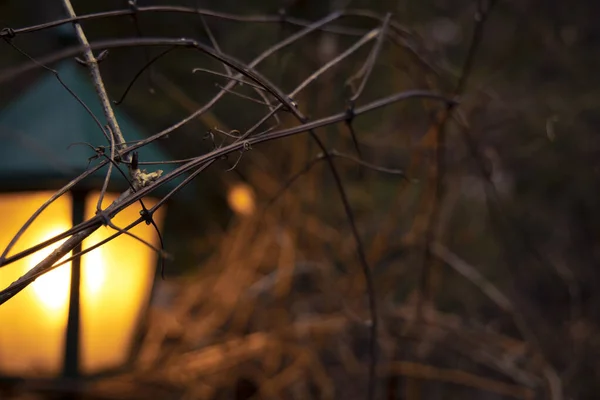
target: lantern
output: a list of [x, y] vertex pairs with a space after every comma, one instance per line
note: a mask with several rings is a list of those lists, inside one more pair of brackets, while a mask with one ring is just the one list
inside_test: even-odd
[[[75, 377], [98, 374], [123, 366], [129, 359], [139, 326], [150, 299], [157, 259], [154, 251], [133, 237], [122, 235], [112, 241], [42, 276], [0, 307], [0, 375], [7, 377]], [[2, 251], [25, 221], [60, 187], [85, 171], [89, 156], [96, 155], [87, 145], [75, 145], [80, 142], [105, 143], [104, 136], [92, 117], [52, 74], [47, 73], [27, 92], [0, 111], [0, 213], [2, 217], [0, 233], [0, 247]], [[71, 191], [58, 199], [45, 210], [19, 240], [9, 256], [52, 237], [93, 216], [106, 169], [101, 169], [73, 187]], [[61, 78], [72, 91], [103, 121], [102, 109], [85, 67], [71, 61], [66, 61], [56, 67]], [[34, 266], [61, 243], [55, 244], [13, 263], [0, 267], [0, 287], [5, 288]], [[116, 169], [103, 202], [104, 209], [129, 185]], [[138, 140], [143, 138], [135, 124], [117, 109], [115, 115], [127, 140]], [[136, 202], [112, 219], [115, 226], [124, 227], [139, 217], [140, 205]], [[153, 226], [142, 223], [131, 230], [133, 234], [160, 248], [158, 235]], [[88, 248], [116, 232], [109, 227], [101, 227], [73, 251]], [[140, 160], [165, 160], [158, 149], [152, 144], [139, 150]], [[153, 215], [158, 227], [162, 226], [164, 211], [163, 207]], [[145, 206], [149, 208], [156, 204], [156, 199], [144, 198]]]

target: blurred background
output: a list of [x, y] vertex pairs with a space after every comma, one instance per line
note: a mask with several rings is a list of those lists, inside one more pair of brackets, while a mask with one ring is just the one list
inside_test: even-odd
[[[77, 15], [158, 5], [181, 6], [181, 11], [134, 12], [120, 16], [85, 20], [81, 23], [90, 42], [119, 38], [154, 37], [193, 38], [247, 63], [303, 28], [337, 10], [357, 10], [310, 33], [266, 58], [255, 69], [288, 94], [310, 75], [358, 42], [369, 30], [380, 27], [387, 11], [392, 14], [394, 37], [384, 42], [356, 106], [407, 90], [422, 89], [460, 99], [449, 115], [440, 101], [416, 99], [396, 103], [317, 130], [327, 148], [352, 157], [335, 157], [373, 277], [379, 324], [375, 399], [595, 399], [600, 388], [599, 210], [600, 141], [594, 124], [598, 122], [599, 4], [593, 1], [515, 0], [436, 0], [160, 1], [73, 0]], [[366, 286], [350, 225], [327, 163], [313, 161], [321, 151], [308, 134], [260, 144], [215, 163], [170, 200], [162, 231], [165, 250], [174, 256], [154, 280], [151, 298], [124, 366], [72, 382], [33, 375], [0, 380], [0, 399], [364, 399], [367, 392], [369, 310]], [[114, 107], [148, 136], [176, 124], [211, 100], [228, 81], [226, 76], [191, 71], [197, 67], [227, 74], [222, 64], [197, 51], [178, 48], [159, 58], [129, 87], [139, 70], [169, 47], [113, 48], [99, 65], [110, 99], [123, 101]], [[245, 132], [264, 116], [268, 107], [248, 84], [227, 93], [216, 105], [155, 143], [171, 161], [198, 156], [232, 140], [225, 133]], [[363, 76], [359, 73], [377, 41], [371, 41], [336, 64], [293, 98], [301, 111], [313, 120], [344, 112]], [[0, 47], [0, 75], [29, 62], [14, 46], [38, 60], [74, 44], [61, 28], [55, 27], [5, 38]], [[61, 1], [0, 1], [0, 28], [22, 28], [67, 17]], [[0, 115], [24, 93], [52, 74], [38, 67], [1, 82]], [[279, 113], [260, 128], [277, 130], [300, 125], [290, 112]], [[389, 174], [355, 162], [359, 158], [369, 164], [404, 172]], [[477, 32], [477, 18], [492, 2], [494, 6]], [[240, 16], [269, 16], [265, 22], [237, 20]], [[0, 320], [0, 339], [13, 325]], [[216, 14], [203, 17], [191, 11], [198, 7]], [[466, 74], [464, 66], [467, 57], [473, 58]], [[53, 126], [51, 114], [43, 123]], [[104, 143], [100, 134], [93, 146]], [[473, 38], [480, 42], [473, 52]]]

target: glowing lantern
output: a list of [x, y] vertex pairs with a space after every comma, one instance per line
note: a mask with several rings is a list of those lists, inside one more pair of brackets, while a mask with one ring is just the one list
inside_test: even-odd
[[[91, 374], [122, 365], [127, 359], [139, 321], [148, 302], [154, 276], [156, 257], [152, 250], [130, 236], [122, 236], [82, 256], [81, 261], [70, 262], [40, 277], [23, 291], [0, 307], [0, 372], [7, 376], [54, 376], [69, 368], [69, 375]], [[41, 215], [16, 245], [15, 253], [50, 238], [72, 226], [73, 217], [79, 219], [93, 217], [98, 193], [91, 193], [83, 198], [78, 192], [60, 199]], [[0, 247], [5, 248], [12, 236], [32, 214], [53, 192], [26, 192], [0, 195], [0, 211], [5, 215], [2, 232], [0, 232]], [[33, 267], [61, 243], [37, 252], [0, 269], [0, 285], [4, 288]], [[116, 216], [113, 221], [117, 226], [125, 226], [139, 217], [139, 206], [135, 204]], [[158, 246], [157, 236], [152, 227], [142, 223], [130, 232]], [[83, 242], [84, 250], [114, 233], [114, 230], [104, 226]], [[69, 324], [78, 324], [76, 337], [67, 339]], [[79, 322], [69, 318], [69, 307], [78, 307]], [[71, 290], [79, 290], [79, 304], [70, 304]], [[73, 270], [80, 270], [79, 285], [73, 285]], [[67, 348], [77, 360], [67, 360]], [[161, 209], [155, 214], [155, 220], [162, 221]], [[117, 196], [113, 194], [105, 200], [105, 206]], [[84, 210], [84, 214], [77, 218], [77, 210]], [[153, 202], [145, 201], [148, 208]]]
[[[128, 361], [142, 319], [150, 298], [157, 260], [155, 252], [134, 238], [122, 234], [114, 240], [40, 277], [25, 289], [0, 307], [0, 375], [11, 377], [72, 377], [102, 373], [120, 367]], [[0, 251], [4, 249], [14, 235], [33, 212], [60, 187], [84, 171], [89, 157], [94, 154], [87, 146], [68, 146], [77, 142], [103, 143], [104, 137], [91, 116], [60, 84], [53, 75], [49, 74], [37, 85], [4, 109], [0, 115], [0, 212], [2, 219], [0, 234]], [[52, 237], [93, 216], [103, 178], [104, 169], [84, 180], [42, 213], [20, 239], [9, 256]], [[102, 109], [84, 67], [69, 61], [56, 67], [62, 79], [92, 111], [97, 116], [102, 116]], [[5, 288], [34, 266], [61, 243], [57, 243], [13, 263], [0, 267], [0, 289]], [[104, 198], [103, 207], [109, 205], [128, 185], [117, 171], [113, 171], [110, 190]], [[127, 140], [138, 140], [144, 137], [126, 115], [117, 110], [116, 115]], [[115, 226], [124, 227], [139, 217], [140, 205], [135, 203], [112, 219]], [[158, 235], [153, 226], [142, 223], [130, 232], [160, 248]], [[110, 227], [101, 227], [81, 244], [83, 250], [115, 233]], [[164, 159], [158, 148], [150, 146], [140, 150], [140, 160]], [[154, 214], [154, 221], [161, 227], [164, 214], [163, 207]], [[148, 209], [156, 203], [156, 199], [147, 198], [143, 201]]]

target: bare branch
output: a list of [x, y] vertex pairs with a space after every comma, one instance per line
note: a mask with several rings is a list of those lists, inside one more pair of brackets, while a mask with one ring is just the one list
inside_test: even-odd
[[[118, 145], [122, 147], [125, 140], [115, 116], [100, 73], [98, 62], [91, 49], [89, 43], [83, 30], [78, 22], [73, 22], [74, 29], [80, 42], [84, 48], [83, 52], [85, 60], [91, 75], [95, 87], [100, 99], [107, 122], [111, 129]], [[71, 4], [70, 0], [62, 0], [65, 8], [70, 18], [75, 18], [77, 17]]]
[[378, 34], [378, 38], [369, 56], [360, 71], [347, 81], [349, 85], [353, 80], [362, 78], [359, 87], [351, 97], [350, 100], [351, 105], [355, 103], [362, 93], [369, 78], [382, 49], [383, 43], [386, 37], [391, 17], [391, 13], [388, 13], [385, 18]]

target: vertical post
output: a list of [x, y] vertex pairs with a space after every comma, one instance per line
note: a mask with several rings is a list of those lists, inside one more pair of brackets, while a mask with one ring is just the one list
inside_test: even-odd
[[[80, 297], [81, 267], [81, 258], [78, 257], [71, 261], [71, 277], [69, 297], [69, 307], [67, 325], [65, 340], [65, 355], [63, 367], [63, 377], [74, 379], [80, 377]], [[74, 226], [84, 221], [84, 216], [86, 192], [82, 191], [72, 191], [72, 222]], [[73, 254], [80, 252], [83, 247], [79, 243], [73, 250]]]

